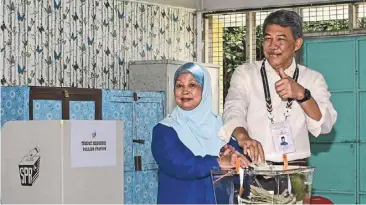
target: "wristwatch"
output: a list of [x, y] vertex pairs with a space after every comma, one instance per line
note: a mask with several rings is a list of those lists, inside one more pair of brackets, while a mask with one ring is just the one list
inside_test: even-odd
[[307, 89], [305, 89], [304, 96], [304, 98], [296, 101], [299, 103], [301, 103], [306, 101], [310, 99], [311, 98], [311, 94], [309, 90]]

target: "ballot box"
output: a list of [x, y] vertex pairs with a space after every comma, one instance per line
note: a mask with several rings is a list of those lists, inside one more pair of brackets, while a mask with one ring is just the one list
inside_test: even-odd
[[213, 187], [215, 198], [217, 204], [310, 204], [313, 178], [315, 167], [305, 166], [289, 166], [285, 169], [280, 165], [268, 165], [270, 166], [256, 167], [250, 167], [247, 169], [242, 169], [238, 172], [235, 170], [214, 170], [210, 173], [213, 181]]
[[56, 121], [45, 120], [43, 121], [8, 121], [1, 130], [1, 201], [5, 204], [11, 203], [20, 204], [106, 204], [123, 204], [123, 172], [123, 121], [84, 120]]

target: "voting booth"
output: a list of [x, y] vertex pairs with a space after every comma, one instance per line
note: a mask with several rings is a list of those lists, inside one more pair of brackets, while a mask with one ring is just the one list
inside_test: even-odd
[[58, 204], [62, 203], [85, 204], [123, 204], [123, 198], [123, 138], [123, 121], [117, 121], [80, 120], [70, 121], [50, 121], [11, 121], [6, 123], [1, 130], [1, 191], [2, 203], [31, 204]]

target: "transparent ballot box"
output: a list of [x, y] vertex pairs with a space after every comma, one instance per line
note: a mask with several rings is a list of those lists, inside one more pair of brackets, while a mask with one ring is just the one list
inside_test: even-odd
[[285, 171], [282, 165], [267, 165], [265, 166], [245, 169], [241, 169], [237, 172], [234, 170], [211, 171], [212, 178], [215, 197], [217, 204], [310, 204], [312, 181], [315, 168], [314, 167], [290, 166], [289, 165]]

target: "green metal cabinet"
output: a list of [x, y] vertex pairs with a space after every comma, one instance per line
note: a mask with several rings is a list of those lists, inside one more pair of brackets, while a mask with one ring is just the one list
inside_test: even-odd
[[322, 73], [326, 81], [331, 92], [331, 100], [338, 113], [338, 119], [331, 133], [317, 137], [319, 138], [311, 137], [311, 145], [312, 155], [310, 159], [310, 164], [316, 166], [313, 188], [314, 195], [320, 195], [328, 198], [337, 204], [344, 203], [366, 203], [366, 96], [366, 35], [361, 36], [315, 37], [305, 39], [302, 51], [303, 59], [303, 64]]
[[360, 150], [360, 158], [359, 156], [360, 170], [359, 174], [360, 182], [360, 197], [359, 204], [366, 204], [366, 37], [359, 39], [358, 40], [358, 50], [360, 54], [358, 55], [359, 75], [359, 84], [358, 88], [359, 94], [359, 128]]

